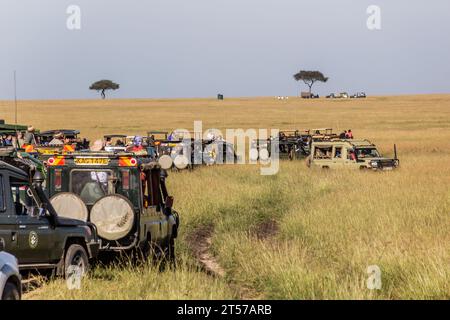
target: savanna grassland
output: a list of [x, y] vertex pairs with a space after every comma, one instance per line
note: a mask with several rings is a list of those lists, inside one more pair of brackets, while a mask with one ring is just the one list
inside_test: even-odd
[[[193, 129], [193, 120], [203, 120], [203, 128], [276, 128], [283, 129], [329, 127], [341, 130], [351, 128], [356, 137], [367, 138], [378, 145], [382, 154], [392, 155], [393, 143], [397, 144], [401, 166], [397, 171], [385, 173], [308, 169], [303, 161], [293, 162], [284, 161], [277, 176], [260, 176], [258, 166], [251, 165], [203, 167], [192, 172], [172, 173], [168, 180], [170, 191], [175, 197], [175, 207], [181, 213], [182, 225], [177, 245], [178, 265], [176, 270], [159, 271], [153, 265], [95, 267], [80, 291], [69, 291], [62, 280], [49, 281], [24, 297], [32, 299], [283, 299], [450, 299], [450, 95], [379, 97], [357, 100], [301, 100], [295, 97], [285, 101], [267, 98], [229, 99], [222, 101], [203, 99], [167, 100], [19, 101], [19, 122], [33, 125], [41, 129], [76, 128], [92, 140], [111, 133], [142, 134], [150, 129], [171, 130], [177, 128]], [[382, 273], [382, 290], [369, 290], [366, 283], [368, 278], [367, 267], [378, 265]], [[14, 117], [12, 102], [0, 102], [0, 117], [11, 123]]]

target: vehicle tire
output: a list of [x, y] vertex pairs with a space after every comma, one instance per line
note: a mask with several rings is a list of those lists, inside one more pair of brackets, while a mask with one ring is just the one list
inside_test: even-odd
[[4, 289], [1, 300], [19, 300], [21, 299], [20, 294], [20, 290], [17, 286], [13, 281], [8, 281], [5, 286]]
[[73, 266], [81, 268], [81, 276], [86, 275], [89, 270], [89, 261], [88, 256], [85, 249], [81, 245], [75, 244], [71, 244], [67, 250], [65, 255], [64, 266], [64, 275], [66, 279], [69, 275], [67, 271], [68, 271], [71, 266]]

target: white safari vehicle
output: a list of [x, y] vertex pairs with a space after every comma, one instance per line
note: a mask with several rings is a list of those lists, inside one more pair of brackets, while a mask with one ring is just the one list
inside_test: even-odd
[[3, 243], [1, 237], [0, 240], [0, 300], [20, 300], [22, 291], [21, 290], [21, 277], [19, 271], [17, 259], [12, 255], [2, 251]]

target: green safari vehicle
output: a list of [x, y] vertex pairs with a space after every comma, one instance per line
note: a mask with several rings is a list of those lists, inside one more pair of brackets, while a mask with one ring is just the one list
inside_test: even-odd
[[77, 220], [60, 217], [52, 206], [43, 190], [42, 185], [44, 178], [38, 170], [34, 170], [32, 179], [29, 171], [25, 171], [26, 162], [22, 162], [23, 167], [12, 165], [0, 160], [0, 242], [5, 251], [17, 257], [20, 270], [41, 270], [48, 269], [55, 270], [57, 275], [69, 276], [71, 267], [77, 267], [80, 275], [84, 274], [89, 268], [90, 261], [96, 258], [100, 246], [94, 225]]
[[93, 223], [97, 228], [101, 243], [100, 251], [114, 252], [139, 250], [147, 256], [161, 256], [171, 261], [175, 260], [175, 239], [178, 233], [179, 223], [179, 215], [173, 208], [173, 197], [169, 196], [165, 183], [167, 173], [156, 163], [144, 157], [136, 158], [133, 153], [87, 152], [61, 155], [50, 158], [47, 162], [47, 190], [51, 202], [61, 215]]

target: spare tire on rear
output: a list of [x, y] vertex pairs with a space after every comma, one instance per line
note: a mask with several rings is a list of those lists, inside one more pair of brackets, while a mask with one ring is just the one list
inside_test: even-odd
[[85, 204], [81, 198], [77, 195], [73, 193], [67, 192], [62, 192], [53, 196], [50, 200], [51, 203], [59, 217], [73, 219], [82, 221], [87, 222], [88, 218], [88, 210]]
[[126, 236], [132, 229], [134, 222], [134, 209], [132, 204], [126, 197], [115, 194], [105, 196], [98, 200], [93, 206], [90, 213], [90, 220], [97, 228], [99, 236], [107, 240], [118, 240]]

